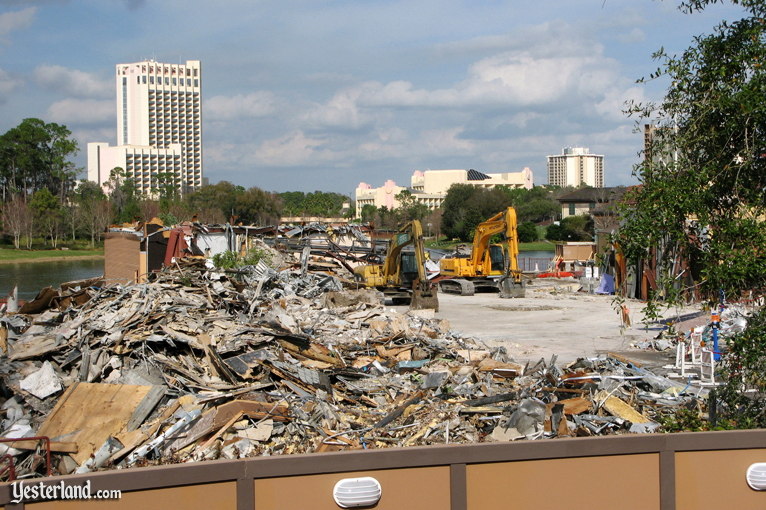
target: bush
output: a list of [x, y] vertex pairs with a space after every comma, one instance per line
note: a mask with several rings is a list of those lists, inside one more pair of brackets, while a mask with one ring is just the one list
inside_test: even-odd
[[525, 222], [518, 226], [517, 232], [518, 234], [519, 242], [534, 242], [538, 240], [538, 235], [537, 228], [535, 224], [531, 222]]
[[233, 269], [253, 265], [257, 265], [259, 261], [263, 260], [267, 264], [271, 264], [271, 256], [266, 250], [258, 248], [251, 248], [244, 256], [240, 256], [235, 252], [231, 251], [227, 251], [216, 254], [212, 257], [212, 261], [215, 266], [220, 269]]
[[239, 258], [236, 252], [230, 251], [220, 252], [216, 254], [212, 257], [212, 261], [216, 268], [223, 269], [233, 269], [237, 264]]

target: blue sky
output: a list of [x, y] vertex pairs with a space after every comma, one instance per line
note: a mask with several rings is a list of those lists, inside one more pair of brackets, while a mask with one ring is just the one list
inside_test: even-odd
[[361, 180], [378, 187], [388, 178], [407, 186], [413, 170], [471, 168], [490, 173], [533, 169], [536, 184], [547, 184], [546, 155], [559, 154], [564, 146], [584, 146], [605, 157], [605, 179], [608, 186], [635, 183], [631, 172], [643, 139], [634, 130], [634, 121], [620, 113], [625, 101], [661, 99], [664, 83], [635, 84], [657, 67], [650, 54], [661, 47], [674, 54], [687, 48], [695, 35], [709, 33], [720, 20], [740, 18], [740, 8], [717, 5], [700, 14], [686, 15], [676, 11], [677, 1], [637, 0], [462, 0], [335, 0], [221, 0], [0, 0], [0, 133], [31, 116], [66, 125], [82, 146], [75, 163], [84, 168], [87, 142], [116, 142], [114, 65], [151, 58], [170, 64], [199, 59], [203, 67], [204, 171], [211, 184], [223, 180], [273, 191], [332, 191], [350, 195]]

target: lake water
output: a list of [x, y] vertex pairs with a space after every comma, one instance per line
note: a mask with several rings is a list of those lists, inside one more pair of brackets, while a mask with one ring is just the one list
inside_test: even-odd
[[[16, 264], [0, 264], [0, 297], [4, 297], [12, 291], [14, 285], [18, 285], [18, 298], [28, 300], [33, 299], [42, 288], [49, 286], [56, 288], [62, 283], [95, 277], [103, 275], [104, 265], [103, 260], [85, 260], [73, 261], [62, 260], [54, 262], [20, 263]], [[546, 270], [550, 261], [553, 257], [553, 251], [526, 251], [519, 254], [519, 266], [522, 271]]]
[[554, 256], [554, 251], [523, 251], [519, 253], [518, 260], [519, 268], [523, 271], [546, 271], [550, 262]]
[[6, 297], [12, 290], [14, 285], [18, 285], [18, 298], [28, 300], [33, 299], [42, 288], [49, 286], [56, 288], [62, 283], [100, 276], [104, 274], [104, 260], [88, 260], [44, 262], [9, 264], [0, 264], [0, 297]]

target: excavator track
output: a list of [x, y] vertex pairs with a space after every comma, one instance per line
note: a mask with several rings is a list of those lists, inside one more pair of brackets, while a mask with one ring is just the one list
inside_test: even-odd
[[464, 279], [454, 278], [449, 279], [440, 280], [439, 285], [440, 291], [449, 294], [458, 294], [462, 296], [472, 296], [475, 292], [474, 284], [470, 281]]

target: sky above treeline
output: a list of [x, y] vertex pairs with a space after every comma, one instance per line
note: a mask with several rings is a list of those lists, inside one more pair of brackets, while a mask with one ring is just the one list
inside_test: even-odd
[[532, 2], [517, 0], [352, 0], [319, 1], [315, 0], [0, 0], [0, 134], [31, 116], [68, 126], [81, 146], [75, 163], [85, 169], [87, 142], [116, 142], [115, 65], [151, 59], [170, 64], [200, 59], [202, 67], [204, 173], [211, 184], [224, 180], [269, 191], [329, 191], [352, 195], [360, 181], [379, 187], [389, 178], [406, 187], [414, 170], [472, 168], [486, 173], [515, 172], [530, 167], [537, 185], [547, 183], [546, 158], [569, 146], [588, 147], [592, 153], [605, 155], [606, 186], [635, 184], [632, 172], [643, 142], [634, 120], [622, 113], [626, 100], [659, 100], [663, 95], [666, 82], [635, 83], [658, 67], [650, 55], [663, 46], [670, 54], [683, 52], [697, 35], [710, 33], [721, 20], [741, 18], [742, 10], [727, 3], [690, 16], [677, 11], [677, 0], [555, 0]]

